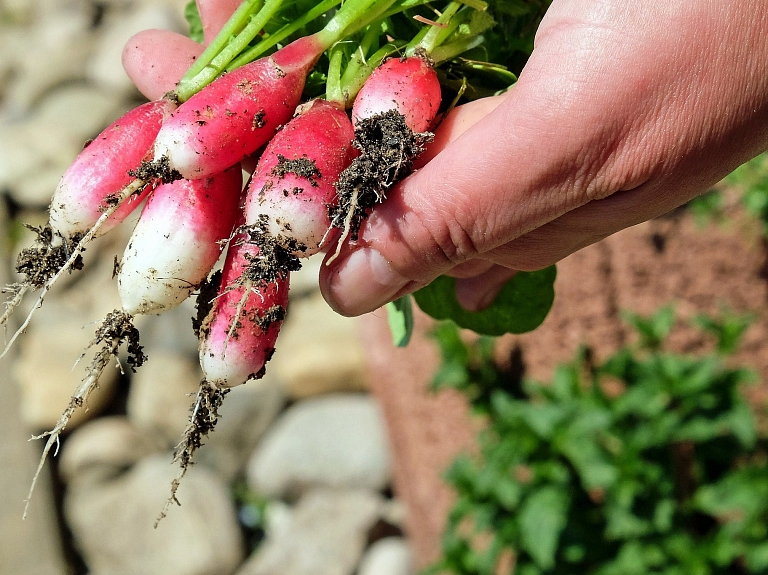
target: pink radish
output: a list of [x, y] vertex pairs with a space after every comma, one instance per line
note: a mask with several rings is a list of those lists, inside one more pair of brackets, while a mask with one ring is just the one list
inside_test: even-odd
[[435, 118], [441, 102], [441, 87], [436, 73], [432, 65], [422, 57], [410, 57], [405, 59], [395, 58], [389, 59], [372, 72], [355, 99], [352, 112], [353, 121], [356, 126], [361, 121], [394, 109], [404, 116], [406, 124], [413, 132], [423, 132], [429, 129]]
[[432, 134], [424, 131], [433, 123], [440, 105], [441, 93], [439, 81], [430, 63], [419, 57], [401, 59], [392, 58], [377, 68], [366, 81], [356, 98], [353, 108], [353, 118], [355, 122], [355, 146], [362, 152], [342, 174], [337, 185], [339, 205], [333, 215], [333, 226], [342, 230], [335, 252], [325, 262], [328, 266], [336, 259], [344, 242], [349, 236], [356, 241], [359, 229], [371, 208], [385, 199], [387, 190], [411, 171], [414, 161], [432, 138]]
[[228, 388], [262, 377], [267, 362], [271, 356], [288, 301], [289, 274], [285, 273], [268, 282], [250, 282], [245, 279], [254, 259], [258, 258], [259, 249], [248, 241], [247, 234], [240, 234], [230, 245], [222, 275], [218, 296], [212, 302], [198, 302], [204, 305], [208, 303], [212, 305], [200, 328], [200, 361], [205, 380], [216, 388]]
[[204, 280], [220, 256], [221, 250], [219, 242], [229, 237], [235, 221], [243, 176], [238, 165], [212, 177], [196, 180], [180, 180], [159, 186], [148, 200], [125, 251], [118, 276], [119, 291], [124, 311], [131, 315], [163, 312], [179, 304]]
[[[96, 222], [110, 203], [110, 199], [134, 179], [128, 172], [139, 167], [143, 160], [151, 159], [152, 145], [165, 118], [169, 116], [175, 105], [165, 99], [142, 104], [128, 112], [108, 127], [85, 147], [63, 176], [54, 194], [50, 207], [49, 218], [54, 232], [63, 237], [86, 233]], [[104, 234], [118, 224], [137, 206], [148, 191], [146, 187], [117, 209], [100, 227], [98, 235]]]
[[264, 152], [249, 185], [246, 203], [246, 224], [266, 225], [266, 231], [274, 238], [283, 238], [282, 243], [293, 242], [290, 251], [296, 256], [305, 257], [318, 252], [323, 238], [330, 226], [329, 211], [336, 203], [336, 183], [342, 171], [349, 165], [356, 153], [352, 145], [354, 131], [347, 115], [339, 106], [324, 100], [313, 100], [271, 140]]
[[170, 165], [188, 179], [203, 177], [223, 170], [253, 153], [270, 140], [279, 126], [290, 119], [300, 99], [306, 77], [325, 48], [313, 36], [298, 40], [269, 57], [257, 60], [219, 78], [179, 107], [165, 123], [158, 134], [155, 144], [155, 157], [168, 157]]

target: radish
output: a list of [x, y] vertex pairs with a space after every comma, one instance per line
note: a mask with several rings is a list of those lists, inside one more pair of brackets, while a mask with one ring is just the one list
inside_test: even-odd
[[339, 204], [332, 216], [332, 225], [342, 230], [335, 252], [325, 262], [329, 266], [339, 255], [341, 247], [349, 235], [356, 241], [359, 229], [369, 210], [385, 199], [387, 190], [411, 171], [414, 161], [432, 138], [432, 134], [425, 131], [433, 122], [440, 106], [441, 96], [440, 83], [431, 64], [421, 57], [393, 58], [386, 61], [371, 74], [358, 94], [352, 112], [355, 123], [355, 145], [362, 153], [341, 176], [337, 184]]
[[165, 123], [158, 134], [155, 144], [155, 158], [168, 158], [170, 167], [189, 179], [197, 178], [221, 171], [253, 153], [270, 140], [279, 126], [288, 121], [299, 103], [307, 76], [323, 52], [361, 24], [370, 20], [372, 14], [378, 16], [393, 4], [395, 0], [347, 0], [325, 27], [315, 34], [298, 39], [268, 57], [254, 61], [226, 74], [207, 86], [180, 106]]
[[89, 346], [101, 346], [86, 371], [86, 375], [53, 429], [39, 436], [48, 438], [30, 489], [30, 498], [45, 460], [77, 408], [82, 407], [98, 384], [101, 373], [115, 357], [122, 343], [128, 343], [129, 365], [133, 371], [146, 360], [139, 342], [139, 334], [133, 323], [133, 315], [169, 309], [182, 301], [202, 282], [218, 259], [221, 241], [229, 237], [236, 217], [242, 180], [240, 168], [236, 166], [214, 177], [192, 181], [180, 180], [159, 186], [145, 207], [127, 250], [121, 275], [120, 288], [122, 308], [107, 315]]
[[221, 250], [219, 242], [229, 237], [235, 221], [242, 182], [239, 164], [213, 177], [196, 180], [180, 180], [159, 186], [148, 200], [126, 248], [118, 275], [118, 284], [123, 310], [131, 315], [157, 313], [171, 309], [189, 296], [206, 277], [220, 256]]
[[374, 206], [386, 199], [387, 190], [411, 172], [414, 161], [433, 137], [427, 130], [432, 127], [441, 104], [441, 85], [433, 66], [435, 62], [452, 58], [482, 42], [481, 32], [494, 25], [493, 19], [483, 12], [464, 6], [462, 2], [451, 2], [436, 21], [423, 29], [405, 49], [406, 56], [387, 60], [372, 72], [357, 94], [352, 112], [355, 129], [355, 145], [361, 153], [341, 176], [337, 185], [339, 205], [332, 217], [333, 226], [342, 230], [335, 252], [324, 262], [329, 266], [337, 257], [348, 236], [356, 240], [363, 220]]
[[321, 242], [330, 225], [329, 211], [336, 203], [336, 183], [341, 173], [351, 162], [356, 152], [352, 146], [354, 131], [347, 114], [336, 104], [323, 100], [314, 100], [305, 106], [293, 120], [273, 138], [263, 154], [249, 184], [245, 210], [247, 224], [265, 226], [265, 232], [276, 238], [293, 254], [300, 257], [306, 257], [319, 251]]
[[363, 120], [395, 110], [404, 116], [406, 125], [414, 132], [423, 132], [429, 129], [434, 121], [441, 102], [441, 87], [432, 63], [425, 57], [414, 56], [405, 58], [392, 58], [386, 61], [371, 74], [356, 97], [352, 111], [353, 122], [357, 126]]

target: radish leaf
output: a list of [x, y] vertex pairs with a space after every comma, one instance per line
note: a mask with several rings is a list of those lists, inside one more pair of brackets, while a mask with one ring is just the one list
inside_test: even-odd
[[196, 42], [201, 43], [203, 42], [203, 28], [200, 16], [196, 4], [195, 0], [192, 0], [186, 4], [184, 14], [190, 28], [189, 33], [190, 38]]
[[519, 272], [507, 282], [492, 304], [487, 308], [479, 312], [470, 312], [460, 306], [455, 295], [455, 279], [447, 276], [440, 276], [429, 285], [413, 294], [418, 305], [426, 313], [436, 319], [450, 319], [463, 328], [470, 329], [480, 334], [496, 336], [506, 333], [525, 333], [538, 327], [545, 319], [552, 305], [554, 298], [554, 282], [556, 275], [555, 265], [542, 270], [533, 272]]
[[394, 344], [398, 347], [406, 347], [410, 341], [413, 330], [413, 323], [414, 323], [411, 299], [410, 295], [407, 295], [387, 304], [388, 320]]

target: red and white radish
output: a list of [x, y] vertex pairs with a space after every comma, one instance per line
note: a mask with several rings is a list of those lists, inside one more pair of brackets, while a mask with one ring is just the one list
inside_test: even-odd
[[394, 110], [402, 114], [408, 127], [415, 132], [424, 132], [431, 128], [439, 108], [441, 100], [441, 87], [436, 73], [432, 65], [425, 58], [415, 57], [405, 58], [391, 58], [374, 70], [361, 89], [355, 100], [352, 111], [353, 121], [356, 126], [362, 120]]
[[283, 245], [291, 244], [293, 255], [306, 257], [319, 251], [321, 242], [330, 225], [329, 212], [337, 202], [335, 185], [342, 171], [347, 168], [357, 153], [352, 145], [354, 130], [346, 112], [337, 105], [323, 100], [314, 100], [302, 108], [297, 116], [288, 123], [271, 141], [263, 153], [249, 185], [245, 211], [247, 224], [266, 226], [265, 231], [275, 238], [283, 238]]
[[[61, 178], [50, 205], [49, 218], [53, 231], [64, 238], [84, 233], [91, 229], [114, 199], [115, 194], [130, 184], [135, 178], [128, 173], [138, 168], [142, 161], [152, 159], [152, 146], [163, 122], [171, 113], [175, 107], [169, 100], [160, 100], [142, 104], [128, 112], [109, 126], [84, 148]], [[125, 202], [101, 225], [96, 235], [102, 235], [121, 222], [140, 202], [149, 190], [146, 186]]]
[[244, 383], [250, 379], [257, 379], [263, 375], [266, 364], [271, 357], [288, 302], [289, 274], [285, 273], [269, 282], [246, 281], [247, 271], [259, 254], [259, 248], [248, 242], [248, 234], [239, 234], [230, 245], [221, 278], [221, 286], [218, 294], [211, 302], [199, 302], [199, 306], [210, 303], [211, 307], [200, 328], [200, 362], [205, 380], [216, 388], [230, 388]]
[[188, 297], [206, 277], [220, 256], [221, 248], [219, 243], [230, 236], [237, 215], [242, 179], [239, 165], [211, 177], [195, 180], [180, 180], [159, 186], [148, 199], [123, 256], [118, 277], [118, 284], [123, 310], [131, 315], [163, 312], [172, 308]]

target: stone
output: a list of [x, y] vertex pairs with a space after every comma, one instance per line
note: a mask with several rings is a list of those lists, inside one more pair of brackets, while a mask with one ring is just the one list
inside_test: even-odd
[[280, 380], [289, 396], [294, 399], [340, 391], [359, 391], [365, 389], [365, 375], [366, 369], [363, 350], [358, 337], [356, 319], [343, 317], [334, 313], [318, 293], [311, 297], [292, 302], [276, 346], [277, 350], [268, 367]]
[[406, 540], [400, 537], [388, 537], [374, 542], [364, 555], [357, 571], [357, 575], [409, 575], [414, 572], [411, 567], [411, 555], [410, 548]]
[[262, 380], [250, 381], [245, 384], [231, 389], [225, 398], [219, 412], [220, 417], [215, 429], [204, 441], [205, 446], [196, 453], [196, 460], [216, 471], [218, 475], [226, 481], [231, 481], [244, 475], [246, 465], [256, 446], [283, 409], [286, 399], [281, 387], [268, 373]]
[[14, 65], [14, 76], [6, 92], [4, 105], [14, 116], [23, 116], [29, 113], [40, 98], [55, 86], [74, 80], [84, 79], [86, 64], [93, 50], [94, 36], [91, 31], [91, 16], [84, 6], [79, 9], [59, 6], [50, 11], [41, 11], [41, 17], [36, 20], [35, 25], [29, 28], [23, 47], [18, 49], [23, 53], [23, 57], [18, 57]]
[[[48, 466], [42, 470], [26, 519], [22, 520], [25, 500], [39, 459], [42, 445], [28, 441], [31, 433], [20, 415], [20, 391], [13, 380], [12, 371], [3, 364], [0, 368], [0, 387], [3, 391], [3, 398], [0, 404], [0, 505], [0, 538], [2, 542], [0, 554], [0, 574], [15, 574], [64, 575], [69, 572], [64, 558], [52, 492]], [[7, 233], [0, 236], [0, 285], [5, 285], [9, 280], [7, 272]], [[8, 221], [4, 206], [0, 206], [0, 229], [8, 231]]]
[[125, 45], [132, 36], [141, 31], [149, 29], [166, 29], [180, 32], [184, 31], [180, 16], [167, 5], [161, 2], [146, 2], [126, 14], [120, 14], [119, 18], [108, 19], [96, 47], [94, 56], [88, 64], [87, 75], [89, 79], [97, 85], [127, 96], [135, 92], [135, 88], [122, 67], [122, 52]]
[[268, 497], [293, 497], [315, 486], [382, 489], [390, 482], [390, 459], [384, 426], [378, 406], [370, 397], [360, 394], [338, 394], [304, 400], [293, 405], [282, 414], [259, 444], [248, 465], [247, 474], [249, 486], [257, 492]]
[[84, 425], [73, 432], [67, 441], [59, 462], [59, 472], [63, 480], [70, 485], [87, 481], [104, 481], [120, 474], [146, 456], [159, 450], [158, 444], [134, 426], [125, 416], [111, 416], [99, 418]]
[[140, 368], [132, 378], [127, 407], [128, 417], [135, 426], [147, 433], [155, 435], [169, 448], [178, 443], [188, 423], [190, 408], [202, 377], [196, 357], [164, 350], [152, 350], [147, 347], [149, 360]]
[[[86, 348], [93, 336], [93, 329], [83, 329], [82, 320], [71, 314], [64, 314], [64, 319], [51, 321], [60, 307], [51, 302], [47, 302], [37, 313], [36, 322], [17, 342], [20, 354], [14, 364], [14, 373], [21, 390], [21, 415], [27, 426], [34, 430], [47, 430], [54, 427], [84, 375], [84, 366], [90, 362], [90, 355], [73, 371], [73, 365]], [[113, 364], [108, 366], [100, 378], [99, 386], [88, 398], [87, 409], [76, 409], [66, 429], [71, 430], [99, 413], [111, 399], [119, 373]]]
[[67, 493], [65, 500], [65, 514], [77, 544], [91, 573], [104, 575], [230, 575], [243, 560], [243, 543], [234, 508], [226, 487], [215, 475], [200, 466], [192, 467], [182, 481], [177, 494], [181, 507], [171, 506], [167, 515], [154, 530], [153, 525], [169, 494], [170, 484], [177, 474], [177, 468], [171, 464], [169, 455], [155, 455], [144, 459], [121, 476], [100, 484], [74, 485]]
[[319, 489], [308, 493], [300, 499], [291, 513], [288, 525], [267, 536], [261, 546], [238, 571], [236, 575], [352, 575], [365, 548], [368, 531], [378, 519], [381, 505], [381, 496], [366, 490], [339, 490]]

